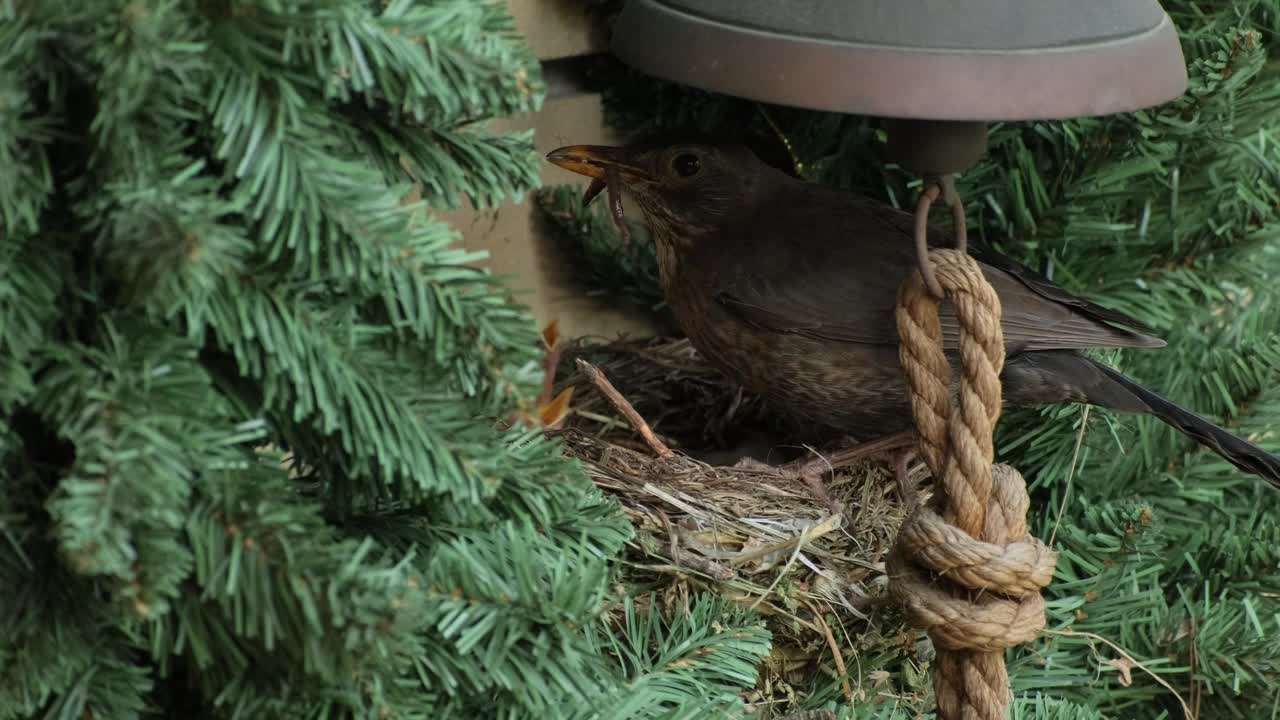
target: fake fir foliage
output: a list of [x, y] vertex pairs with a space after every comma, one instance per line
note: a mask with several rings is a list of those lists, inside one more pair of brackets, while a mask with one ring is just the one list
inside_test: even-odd
[[[1150, 322], [1169, 343], [1168, 348], [1109, 353], [1107, 359], [1152, 388], [1274, 451], [1280, 448], [1280, 192], [1280, 6], [1273, 1], [1162, 2], [1179, 27], [1191, 74], [1185, 97], [1149, 111], [1099, 118], [992, 126], [989, 157], [960, 178], [959, 191], [966, 201], [971, 230], [1070, 289]], [[1009, 652], [1017, 718], [1173, 717], [1271, 718], [1280, 696], [1280, 493], [1202, 450], [1157, 421], [1076, 406], [1005, 413], [997, 437], [997, 458], [1017, 466], [1032, 484], [1034, 532], [1061, 551], [1056, 580], [1049, 589], [1049, 630], [1038, 642]], [[884, 139], [873, 119], [769, 107], [664, 83], [612, 64], [602, 71], [610, 117], [621, 130], [639, 135], [682, 128], [716, 133], [776, 152], [789, 146], [787, 169], [805, 177], [909, 207], [916, 190], [909, 177], [880, 158]], [[600, 248], [613, 241], [601, 207], [565, 238], [601, 278]], [[909, 681], [899, 674], [841, 717], [895, 717], [891, 697]], [[877, 688], [863, 660], [867, 649], [844, 648], [856, 687]], [[626, 256], [614, 271], [638, 269], [627, 296], [653, 293], [646, 265]], [[542, 196], [556, 213], [580, 213], [576, 200], [548, 189]], [[832, 707], [839, 694], [832, 688], [799, 700], [806, 708]]]
[[600, 296], [612, 303], [623, 302], [658, 312], [664, 308], [665, 302], [658, 284], [658, 267], [647, 228], [635, 219], [625, 218], [632, 240], [624, 245], [617, 241], [611, 220], [594, 207], [583, 205], [581, 192], [576, 186], [554, 186], [538, 189], [536, 198], [547, 228], [552, 235], [571, 248], [577, 266], [573, 278], [588, 295]]
[[537, 65], [497, 0], [359, 0], [0, 2], [0, 413], [0, 718], [311, 718], [586, 717], [608, 697], [635, 710], [626, 717], [659, 717], [675, 707], [722, 705], [735, 683], [745, 683], [769, 639], [752, 619], [736, 615], [713, 630], [697, 618], [730, 616], [711, 600], [695, 599], [689, 619], [673, 625], [619, 609], [610, 563], [631, 533], [626, 519], [539, 430], [507, 421], [528, 408], [541, 382], [541, 351], [531, 319], [428, 212], [466, 200], [483, 207], [530, 190], [538, 164], [527, 134], [490, 135], [479, 121], [538, 108], [543, 94]]

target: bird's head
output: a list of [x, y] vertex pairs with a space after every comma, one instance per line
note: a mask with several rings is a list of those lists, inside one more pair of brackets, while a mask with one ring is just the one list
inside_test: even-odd
[[775, 172], [743, 145], [684, 142], [671, 144], [648, 143], [621, 147], [586, 145], [566, 146], [553, 151], [546, 157], [551, 163], [594, 179], [585, 197], [588, 202], [611, 184], [610, 192], [626, 191], [643, 211], [656, 239], [677, 244], [690, 241], [699, 234], [712, 231], [725, 220], [741, 214], [751, 203], [763, 180]]

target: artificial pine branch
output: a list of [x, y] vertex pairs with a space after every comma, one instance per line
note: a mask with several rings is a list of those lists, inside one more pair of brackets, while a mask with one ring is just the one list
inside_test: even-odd
[[609, 696], [595, 699], [590, 710], [564, 716], [571, 718], [603, 717], [613, 718], [739, 717], [742, 713], [741, 691], [754, 685], [757, 665], [769, 651], [769, 635], [752, 616], [714, 596], [703, 595], [692, 598], [689, 606], [673, 616], [659, 611], [655, 596], [626, 599], [615, 622], [601, 628], [602, 642], [607, 644], [620, 665], [625, 684]]
[[580, 187], [563, 185], [540, 189], [534, 197], [550, 232], [560, 243], [572, 265], [569, 275], [575, 284], [591, 295], [602, 296], [611, 302], [639, 306], [657, 312], [665, 308], [665, 301], [658, 286], [656, 256], [646, 228], [634, 219], [628, 221], [631, 243], [623, 243], [602, 205], [584, 206]]
[[541, 383], [536, 329], [526, 311], [456, 243], [456, 233], [427, 214], [464, 196], [488, 205], [531, 190], [538, 174], [529, 135], [492, 133], [475, 120], [537, 109], [543, 96], [537, 64], [498, 0], [285, 2], [278, 0], [88, 0], [78, 3], [0, 3], [0, 106], [0, 408], [6, 415], [0, 430], [0, 583], [0, 717], [390, 717], [551, 716], [557, 708], [617, 689], [621, 680], [591, 629], [611, 587], [611, 563], [631, 534], [625, 518], [548, 439], [527, 428], [498, 429], [496, 422], [532, 400]]

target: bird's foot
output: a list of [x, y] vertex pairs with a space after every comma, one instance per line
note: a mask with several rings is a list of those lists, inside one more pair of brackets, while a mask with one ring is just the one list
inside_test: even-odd
[[844, 467], [874, 454], [916, 448], [917, 437], [913, 428], [880, 437], [869, 441], [853, 444], [825, 455], [820, 455], [801, 461], [792, 462], [789, 466], [800, 474], [819, 474]]
[[779, 465], [774, 465], [749, 457], [742, 457], [732, 465], [733, 468], [765, 473], [769, 473], [790, 478], [798, 478], [806, 485], [816, 499], [824, 505], [834, 514], [838, 515], [844, 513], [844, 504], [831, 496], [822, 478], [822, 472], [809, 470], [794, 463]]
[[756, 459], [748, 456], [744, 456], [737, 460], [731, 467], [738, 469], [742, 469], [761, 472], [779, 472], [779, 467]]
[[895, 479], [900, 497], [908, 512], [914, 509], [917, 502], [917, 486], [912, 481], [910, 475], [910, 463], [916, 454], [916, 450], [913, 446], [894, 451], [894, 461]]
[[836, 514], [844, 513], [844, 504], [832, 497], [823, 479], [825, 474], [877, 453], [893, 452], [895, 461], [895, 473], [899, 489], [905, 500], [915, 496], [909, 481], [909, 462], [914, 454], [917, 437], [913, 429], [884, 436], [868, 442], [854, 443], [828, 454], [780, 465], [773, 465], [748, 457], [740, 458], [732, 467], [761, 472], [769, 472], [800, 479], [809, 489], [815, 498]]
[[824, 502], [836, 512], [843, 512], [843, 505], [831, 498], [821, 478], [826, 472], [835, 470], [877, 453], [890, 452], [894, 456], [895, 478], [905, 503], [912, 504], [915, 495], [910, 483], [909, 463], [915, 452], [917, 437], [916, 432], [912, 429], [883, 436], [869, 441], [853, 444], [826, 455], [822, 455], [792, 464], [793, 468], [819, 500]]
[[606, 398], [640, 436], [659, 458], [665, 460], [672, 458], [674, 454], [656, 434], [634, 407], [612, 384], [601, 370], [583, 359], [577, 359], [576, 363], [578, 368]]
[[816, 499], [823, 504], [835, 515], [843, 515], [845, 508], [844, 503], [834, 498], [830, 493], [821, 475], [817, 473], [803, 472], [799, 476]]

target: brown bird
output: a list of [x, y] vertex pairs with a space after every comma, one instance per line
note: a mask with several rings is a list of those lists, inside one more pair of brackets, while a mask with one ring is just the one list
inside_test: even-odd
[[[675, 318], [694, 346], [710, 363], [781, 411], [859, 438], [903, 437], [911, 423], [909, 393], [898, 361], [894, 313], [899, 286], [916, 265], [912, 215], [859, 196], [798, 180], [761, 162], [749, 149], [738, 145], [677, 144], [623, 148], [580, 145], [561, 148], [547, 155], [550, 162], [594, 179], [588, 195], [594, 196], [607, 182], [630, 194], [642, 210], [655, 240], [662, 288]], [[1029, 406], [1073, 402], [1156, 416], [1243, 470], [1280, 486], [1280, 458], [1239, 438], [1078, 352], [1090, 348], [1154, 348], [1166, 345], [1134, 319], [1074, 295], [974, 238], [968, 248], [1001, 300], [1006, 360], [1001, 378], [1006, 406]], [[946, 304], [941, 317], [945, 345], [954, 362], [959, 326]], [[930, 246], [953, 247], [949, 237], [931, 228]], [[863, 450], [902, 446], [902, 442], [863, 446]]]

